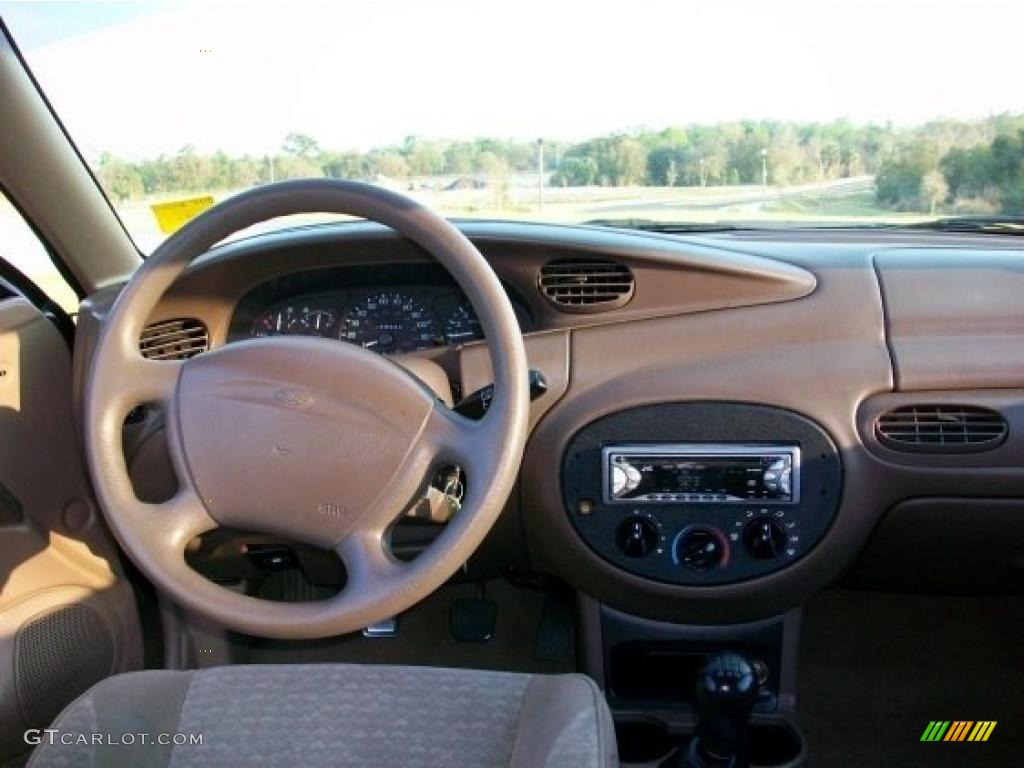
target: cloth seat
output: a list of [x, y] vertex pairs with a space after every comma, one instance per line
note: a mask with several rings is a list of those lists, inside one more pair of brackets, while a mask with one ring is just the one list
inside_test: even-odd
[[313, 664], [228, 666], [194, 671], [143, 671], [113, 676], [92, 687], [62, 712], [29, 761], [32, 768], [126, 766], [142, 768], [201, 766], [296, 766], [524, 768], [619, 768], [612, 719], [602, 693], [590, 678], [580, 675], [543, 675], [422, 667]]

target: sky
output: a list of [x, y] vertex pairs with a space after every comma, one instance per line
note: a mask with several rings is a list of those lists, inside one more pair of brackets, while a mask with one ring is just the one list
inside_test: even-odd
[[341, 0], [330, 2], [251, 2], [0, 3], [0, 11], [56, 109], [87, 157], [107, 150], [132, 160], [176, 151], [183, 146], [261, 155], [279, 150], [287, 132], [304, 132], [331, 149], [360, 149], [397, 143], [407, 136], [577, 140], [616, 131], [743, 119], [834, 120], [915, 124], [939, 117], [976, 118], [1003, 112], [1024, 112], [1019, 55], [1024, 17], [1023, 0], [587, 0]]

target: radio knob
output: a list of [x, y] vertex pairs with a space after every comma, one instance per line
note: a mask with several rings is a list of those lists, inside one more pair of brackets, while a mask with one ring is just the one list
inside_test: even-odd
[[619, 525], [616, 534], [616, 543], [620, 550], [629, 557], [644, 557], [656, 549], [659, 539], [659, 531], [655, 525], [650, 519], [640, 516], [635, 516], [626, 519]]
[[743, 532], [743, 540], [745, 548], [754, 557], [760, 559], [769, 559], [781, 554], [785, 547], [786, 539], [786, 534], [784, 530], [776, 521], [760, 519], [748, 524]]
[[674, 561], [692, 570], [701, 572], [709, 570], [721, 564], [725, 555], [725, 543], [709, 529], [696, 527], [685, 530], [679, 534], [674, 543]]

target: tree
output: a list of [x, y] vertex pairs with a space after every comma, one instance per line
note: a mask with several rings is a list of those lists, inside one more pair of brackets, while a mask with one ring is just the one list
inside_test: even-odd
[[949, 193], [949, 189], [943, 177], [942, 173], [937, 170], [933, 170], [924, 175], [921, 182], [921, 193], [926, 205], [930, 207], [930, 213], [934, 216], [938, 204], [946, 200]]
[[409, 167], [405, 158], [397, 152], [390, 151], [380, 154], [376, 159], [376, 167], [377, 173], [386, 177], [399, 178], [404, 178], [409, 176]]
[[648, 183], [658, 186], [675, 186], [681, 175], [681, 170], [685, 167], [687, 160], [687, 151], [684, 147], [666, 145], [655, 148], [648, 154], [646, 166]]
[[339, 153], [327, 153], [322, 155], [321, 164], [324, 173], [327, 177], [343, 179], [366, 179], [370, 177], [369, 162], [364, 154], [352, 151]]
[[938, 168], [938, 159], [934, 145], [926, 141], [917, 141], [908, 144], [898, 153], [883, 162], [876, 177], [876, 198], [880, 203], [904, 210], [913, 210], [919, 207], [921, 201], [924, 197], [922, 186], [925, 175]]
[[492, 151], [488, 150], [480, 153], [477, 157], [477, 170], [486, 176], [488, 185], [492, 192], [494, 206], [499, 209], [505, 208], [508, 202], [509, 188], [509, 165], [507, 159]]
[[552, 178], [552, 184], [565, 187], [570, 186], [588, 186], [596, 183], [598, 168], [595, 160], [590, 157], [567, 157], [562, 160], [559, 168]]
[[[760, 184], [763, 150], [768, 148], [769, 176], [778, 185], [866, 173], [875, 175], [877, 205], [922, 212], [950, 204], [954, 210], [1020, 213], [1024, 210], [1024, 114], [1007, 114], [971, 121], [937, 120], [911, 128], [897, 128], [890, 124], [858, 126], [843, 120], [824, 123], [749, 121], [680, 126], [598, 136], [571, 144], [545, 138], [545, 154], [553, 171], [551, 184], [566, 186], [647, 184], [651, 186]], [[288, 133], [281, 154], [256, 158], [219, 151], [209, 155], [187, 145], [173, 155], [130, 162], [107, 153], [98, 158], [97, 175], [110, 196], [120, 201], [147, 195], [162, 196], [245, 188], [259, 181], [306, 176], [371, 179], [381, 175], [397, 179], [446, 173], [486, 175], [495, 187], [508, 190], [510, 172], [536, 168], [536, 142], [489, 138], [452, 141], [410, 136], [399, 145], [362, 151], [325, 151], [308, 133]]]
[[144, 189], [142, 178], [133, 166], [105, 152], [101, 157], [98, 172], [99, 181], [108, 194], [116, 200], [123, 201], [142, 196]]
[[198, 154], [192, 145], [185, 145], [170, 162], [170, 172], [172, 188], [176, 191], [196, 192], [210, 189], [213, 164], [212, 159], [208, 156]]
[[617, 186], [627, 186], [643, 182], [646, 176], [647, 164], [647, 153], [642, 144], [634, 138], [626, 137], [619, 137], [613, 143], [611, 149], [611, 163], [613, 183]]
[[508, 174], [509, 170], [509, 164], [505, 159], [493, 151], [487, 150], [477, 155], [474, 165], [475, 170], [489, 177], [497, 177]]
[[444, 157], [443, 152], [437, 143], [415, 137], [407, 137], [402, 151], [409, 166], [409, 172], [416, 176], [424, 176], [437, 174], [442, 172], [444, 168]]
[[921, 187], [925, 171], [915, 164], [907, 160], [896, 160], [884, 162], [876, 177], [876, 198], [880, 204], [898, 208], [906, 208], [915, 206], [913, 202], [921, 196]]
[[310, 158], [320, 153], [319, 145], [316, 140], [306, 134], [292, 132], [287, 135], [282, 148], [285, 153], [298, 157]]
[[454, 142], [445, 149], [444, 156], [444, 169], [446, 173], [465, 174], [472, 172], [474, 165], [474, 161], [477, 151], [473, 144], [469, 142]]

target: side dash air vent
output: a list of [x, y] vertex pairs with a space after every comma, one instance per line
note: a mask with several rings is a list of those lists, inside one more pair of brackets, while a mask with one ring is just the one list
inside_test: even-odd
[[626, 265], [609, 261], [589, 259], [558, 259], [546, 263], [540, 270], [538, 278], [539, 291], [553, 304], [564, 311], [577, 312], [596, 312], [615, 308], [626, 304], [634, 293], [634, 276]]
[[1009, 427], [1001, 414], [988, 408], [950, 404], [903, 406], [884, 413], [877, 418], [876, 433], [880, 442], [891, 449], [909, 452], [934, 453], [961, 453], [991, 450], [1005, 441]]
[[157, 360], [180, 360], [189, 358], [208, 350], [208, 333], [205, 325], [199, 320], [192, 318], [182, 318], [155, 323], [145, 327], [140, 338], [140, 351], [145, 358]]

